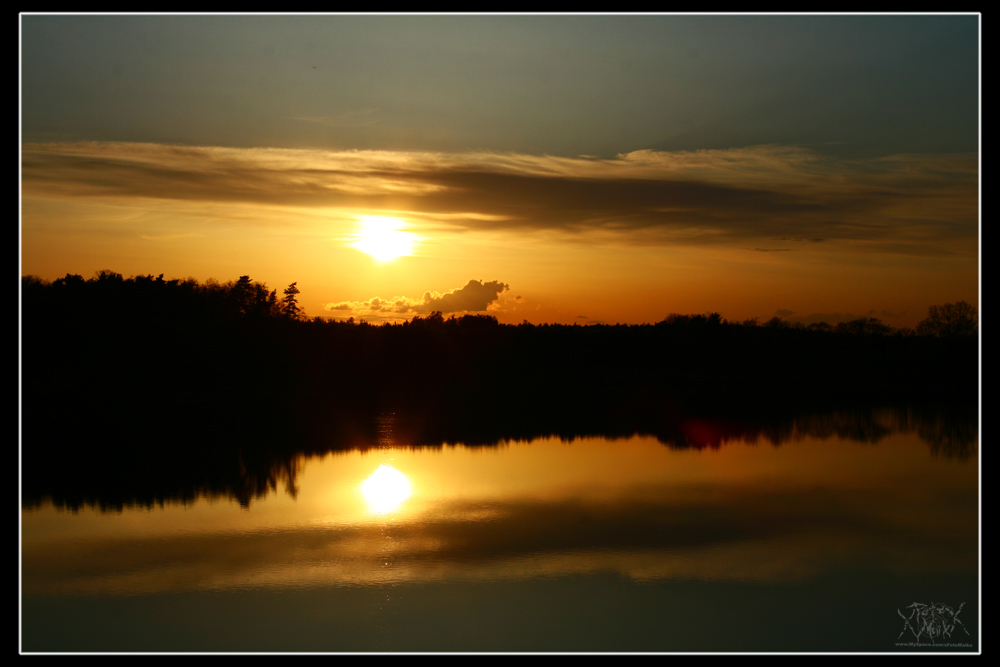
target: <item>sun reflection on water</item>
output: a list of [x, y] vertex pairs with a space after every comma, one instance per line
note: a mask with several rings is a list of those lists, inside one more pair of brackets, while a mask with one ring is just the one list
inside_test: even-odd
[[360, 486], [360, 490], [367, 503], [370, 512], [376, 514], [384, 514], [395, 511], [410, 497], [412, 491], [410, 482], [406, 476], [390, 464], [381, 464]]

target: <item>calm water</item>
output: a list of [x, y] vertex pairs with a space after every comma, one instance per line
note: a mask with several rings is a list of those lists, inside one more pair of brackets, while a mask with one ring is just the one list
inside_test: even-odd
[[57, 509], [50, 502], [22, 511], [22, 650], [37, 651], [826, 651], [979, 650], [978, 445], [959, 453], [944, 451], [917, 431], [887, 428], [876, 438], [787, 433], [780, 443], [731, 439], [714, 448], [673, 448], [651, 438], [542, 439], [490, 447], [407, 448], [386, 437], [380, 447], [297, 460], [294, 484], [242, 505], [219, 498], [114, 512]]

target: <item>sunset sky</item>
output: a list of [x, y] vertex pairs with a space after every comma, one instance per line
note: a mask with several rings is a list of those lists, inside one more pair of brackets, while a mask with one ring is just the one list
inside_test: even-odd
[[837, 322], [871, 315], [892, 326], [914, 326], [934, 303], [979, 300], [980, 19], [978, 15], [852, 16], [499, 15], [71, 16], [21, 15], [21, 272], [52, 280], [73, 272], [90, 278], [98, 270], [228, 281], [245, 274], [279, 291], [295, 280], [307, 315], [385, 321], [441, 312], [490, 312], [502, 322], [656, 323], [671, 313], [719, 312], [725, 317]]

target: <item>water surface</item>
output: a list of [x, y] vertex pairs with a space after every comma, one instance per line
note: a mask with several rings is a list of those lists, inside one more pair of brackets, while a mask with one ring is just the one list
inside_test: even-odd
[[[978, 650], [978, 463], [974, 445], [957, 453], [917, 430], [895, 429], [890, 424], [875, 436], [791, 431], [782, 438], [736, 437], [708, 447], [668, 447], [654, 437], [541, 439], [489, 447], [410, 447], [387, 434], [377, 447], [295, 459], [285, 485], [248, 503], [216, 496], [106, 512], [91, 504], [72, 511], [47, 500], [22, 510], [22, 649], [30, 651], [819, 651]], [[949, 635], [929, 636], [913, 616], [914, 604], [944, 604], [951, 611]]]

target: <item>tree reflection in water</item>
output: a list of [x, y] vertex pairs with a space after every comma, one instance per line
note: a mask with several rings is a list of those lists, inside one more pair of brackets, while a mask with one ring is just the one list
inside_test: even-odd
[[[806, 438], [827, 439], [833, 437], [874, 446], [891, 434], [917, 433], [932, 455], [964, 460], [976, 454], [979, 431], [974, 411], [907, 408], [855, 408], [770, 416], [724, 418], [709, 416], [673, 417], [625, 428], [613, 422], [603, 430], [579, 430], [512, 421], [509, 434], [490, 430], [429, 428], [426, 422], [403, 414], [383, 414], [372, 421], [367, 429], [354, 428], [347, 437], [329, 438], [323, 446], [307, 441], [273, 441], [204, 442], [202, 448], [191, 444], [172, 453], [151, 437], [148, 447], [136, 449], [133, 442], [96, 448], [55, 448], [44, 456], [26, 450], [22, 478], [22, 507], [34, 508], [50, 500], [55, 506], [75, 511], [85, 507], [118, 512], [127, 507], [154, 507], [169, 502], [191, 503], [199, 498], [232, 498], [245, 507], [282, 487], [294, 497], [297, 492], [296, 479], [304, 460], [330, 452], [392, 447], [437, 448], [447, 445], [494, 447], [509, 442], [557, 436], [567, 442], [582, 437], [626, 438], [635, 435], [650, 435], [671, 449], [719, 448], [730, 443], [767, 443], [776, 446]], [[409, 490], [406, 477], [387, 464], [375, 471], [363, 491], [375, 512], [393, 511], [384, 508], [404, 502]]]

